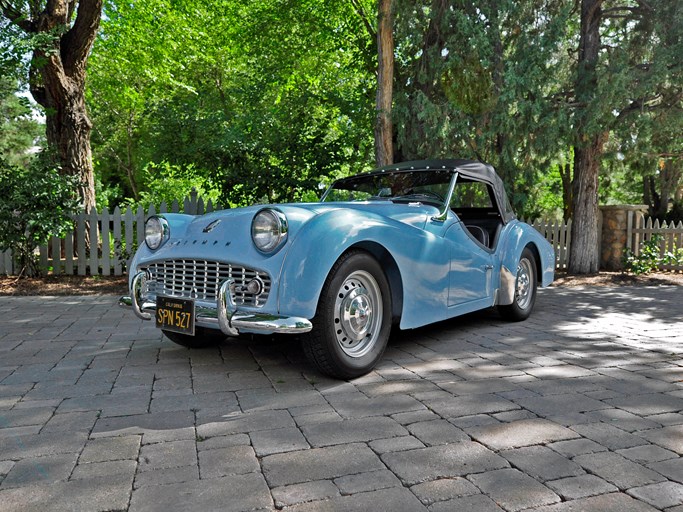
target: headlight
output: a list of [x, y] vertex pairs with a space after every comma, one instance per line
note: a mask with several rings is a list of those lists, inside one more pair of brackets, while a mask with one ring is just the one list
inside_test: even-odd
[[145, 242], [151, 250], [155, 250], [159, 248], [165, 240], [169, 238], [170, 234], [169, 226], [166, 220], [162, 217], [152, 216], [147, 221], [145, 225]]
[[287, 225], [287, 220], [284, 214], [277, 210], [268, 208], [258, 212], [253, 219], [251, 229], [252, 239], [257, 249], [262, 252], [268, 253], [274, 251], [285, 240], [288, 228]]

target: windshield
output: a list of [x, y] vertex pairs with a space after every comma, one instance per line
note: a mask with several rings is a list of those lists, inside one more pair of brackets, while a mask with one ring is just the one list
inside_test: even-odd
[[448, 170], [410, 170], [406, 171], [388, 171], [356, 176], [336, 181], [323, 196], [322, 201], [328, 202], [339, 201], [374, 201], [417, 202], [426, 203], [439, 206], [443, 206], [446, 200], [453, 172]]

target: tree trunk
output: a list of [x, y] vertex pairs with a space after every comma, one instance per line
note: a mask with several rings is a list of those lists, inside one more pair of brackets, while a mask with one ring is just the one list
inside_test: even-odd
[[76, 73], [69, 76], [65, 73], [59, 55], [52, 55], [47, 62], [38, 71], [42, 76], [43, 87], [32, 90], [34, 98], [46, 109], [46, 136], [49, 147], [56, 151], [63, 174], [79, 177], [79, 194], [84, 210], [88, 211], [96, 206], [95, 198], [94, 174], [90, 142], [90, 136], [92, 125], [86, 110], [84, 89], [85, 73]]
[[568, 274], [583, 274], [596, 273], [599, 267], [598, 230], [598, 179], [604, 143], [607, 139], [607, 132], [596, 132], [588, 126], [589, 111], [597, 89], [596, 65], [598, 61], [601, 42], [600, 33], [600, 24], [602, 17], [602, 0], [581, 0], [580, 33], [577, 76], [575, 87], [576, 97], [580, 105], [575, 116], [575, 128], [577, 139], [575, 146], [573, 194], [573, 220], [571, 232], [571, 243], [569, 255]]
[[95, 196], [94, 179], [90, 141], [91, 123], [87, 115], [85, 103], [85, 78], [87, 58], [92, 47], [99, 25], [103, 0], [76, 1], [72, 0], [53, 0], [46, 2], [30, 2], [30, 12], [22, 11], [24, 2], [17, 2], [21, 7], [16, 7], [9, 2], [0, 2], [0, 12], [5, 18], [31, 36], [41, 34], [41, 46], [34, 51], [29, 78], [31, 92], [36, 102], [45, 107], [46, 121], [46, 136], [49, 148], [55, 152], [64, 174], [79, 177], [79, 194], [85, 211], [95, 207]]
[[377, 166], [383, 166], [393, 163], [392, 120], [391, 116], [392, 104], [394, 56], [392, 0], [379, 0], [378, 9], [378, 25], [377, 36], [378, 58], [378, 69], [376, 107], [376, 119], [374, 132], [375, 140], [375, 153]]
[[570, 261], [568, 270], [570, 274], [592, 274], [598, 272], [600, 255], [598, 244], [598, 219], [599, 215], [598, 202], [598, 181], [600, 162], [604, 144], [607, 139], [607, 132], [593, 136], [589, 143], [575, 149], [574, 165], [576, 169], [582, 169], [582, 173], [575, 173], [573, 185], [573, 203], [574, 215], [571, 232]]
[[559, 164], [559, 169], [562, 185], [563, 211], [563, 218], [565, 222], [572, 218], [573, 214], [572, 210], [573, 206], [572, 180], [571, 171], [572, 165], [568, 162], [565, 164]]

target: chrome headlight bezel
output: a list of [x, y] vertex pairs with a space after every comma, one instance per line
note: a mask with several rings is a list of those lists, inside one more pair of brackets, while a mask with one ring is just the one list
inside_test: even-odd
[[145, 227], [145, 242], [150, 250], [155, 251], [165, 243], [170, 237], [170, 228], [168, 222], [163, 216], [153, 215], [146, 220]]
[[284, 213], [274, 208], [263, 208], [256, 213], [252, 219], [251, 230], [252, 241], [259, 252], [266, 254], [270, 254], [274, 252], [283, 245], [287, 237], [288, 229], [288, 224], [287, 219]]

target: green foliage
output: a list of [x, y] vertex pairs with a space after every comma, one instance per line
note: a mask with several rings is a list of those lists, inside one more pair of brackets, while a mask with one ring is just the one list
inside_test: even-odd
[[22, 269], [20, 274], [36, 275], [41, 273], [35, 252], [38, 246], [47, 242], [51, 236], [62, 236], [74, 225], [71, 216], [79, 211], [79, 203], [75, 195], [77, 184], [74, 178], [60, 175], [57, 167], [45, 156], [41, 155], [26, 166], [16, 166], [0, 160], [0, 247], [0, 251], [11, 249]]
[[646, 274], [655, 271], [663, 265], [683, 265], [683, 248], [672, 247], [667, 250], [662, 251], [662, 247], [663, 236], [660, 234], [655, 234], [649, 240], [641, 242], [638, 256], [629, 248], [624, 249], [623, 263], [625, 269], [637, 275]]
[[39, 140], [41, 127], [32, 117], [32, 110], [27, 99], [16, 95], [18, 84], [16, 79], [0, 75], [0, 153], [7, 163], [14, 165], [27, 165], [29, 160], [28, 150]]
[[165, 201], [169, 207], [174, 200], [178, 200], [182, 208], [182, 200], [190, 195], [193, 189], [197, 192], [197, 196], [207, 202], [211, 200], [214, 205], [219, 201], [220, 190], [211, 179], [204, 176], [192, 165], [185, 167], [170, 164], [166, 161], [159, 164], [149, 164], [144, 168], [145, 189], [140, 195], [138, 201], [128, 201], [129, 205], [147, 207], [151, 204], [158, 206]]
[[374, 74], [368, 66], [368, 36], [358, 30], [358, 18], [350, 3], [280, 0], [166, 2], [162, 0], [142, 2], [109, 2], [105, 7], [101, 31], [89, 63], [89, 104], [96, 129], [93, 136], [96, 169], [105, 188], [120, 182], [123, 195], [141, 200], [148, 185], [145, 168], [167, 164], [185, 169], [193, 166], [196, 174], [220, 187], [221, 203], [239, 205], [257, 201], [276, 202], [298, 200], [331, 176], [364, 168], [371, 162]]

